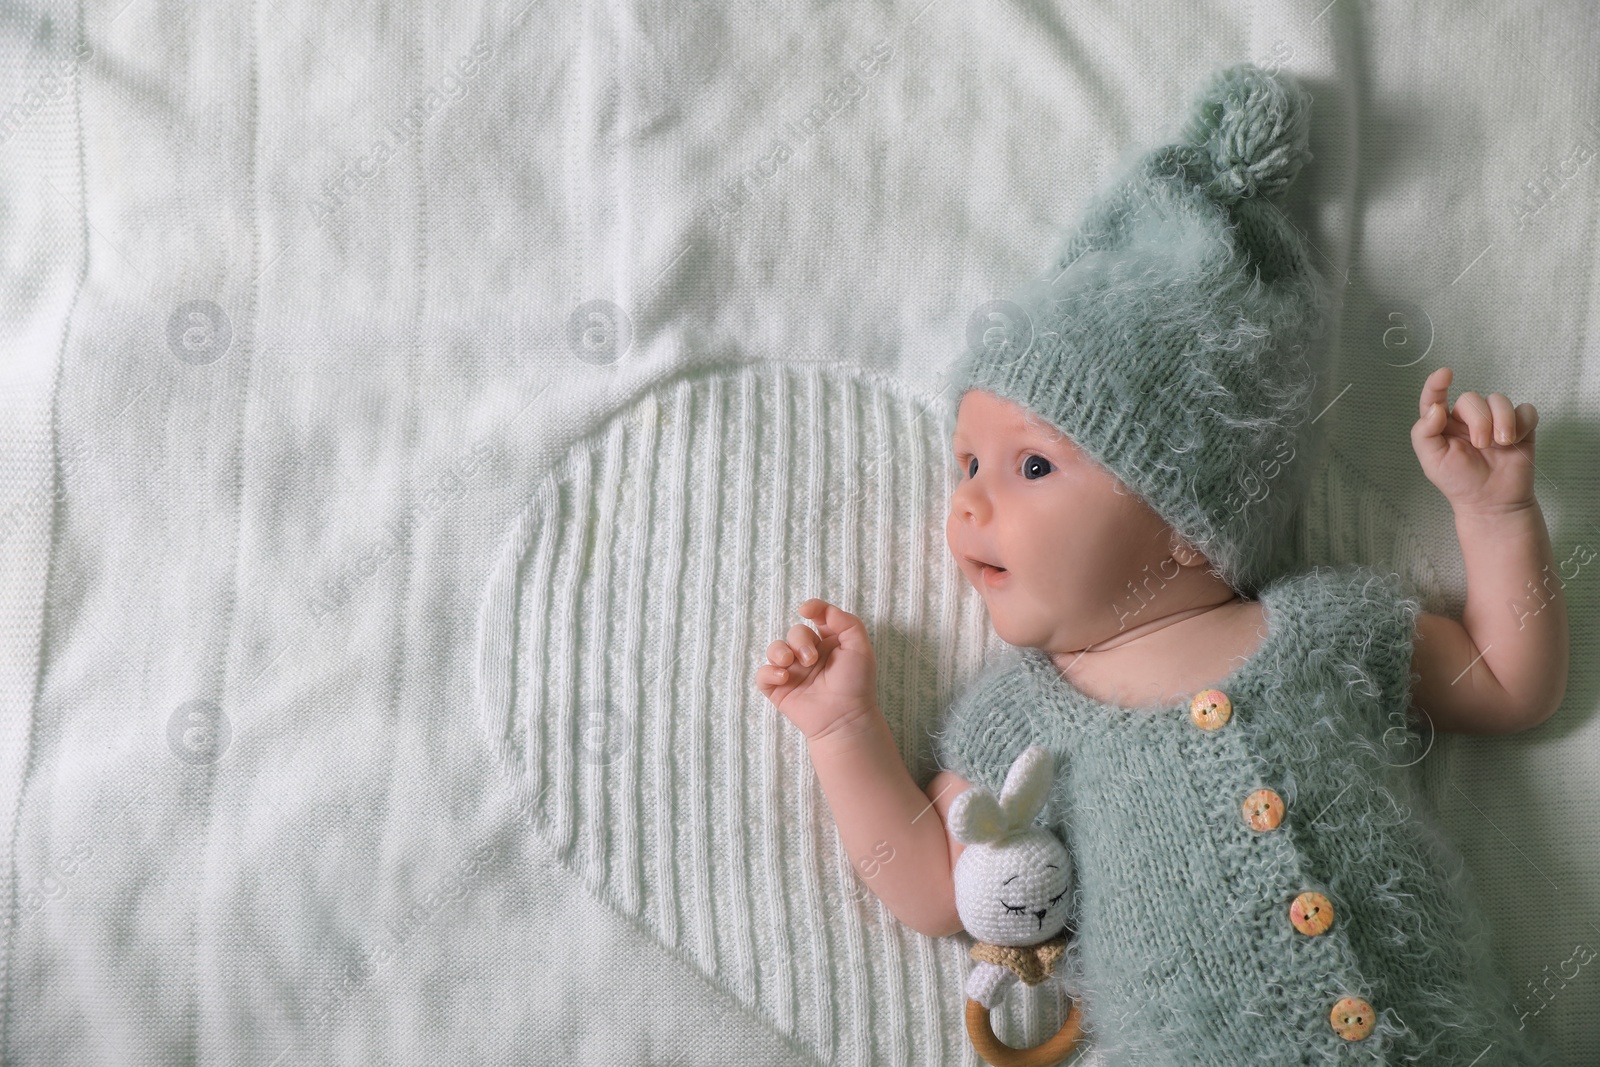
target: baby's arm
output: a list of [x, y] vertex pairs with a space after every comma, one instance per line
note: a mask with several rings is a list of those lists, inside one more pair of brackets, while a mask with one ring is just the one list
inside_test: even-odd
[[968, 784], [949, 772], [940, 772], [925, 792], [915, 785], [901, 758], [875, 695], [875, 660], [862, 620], [818, 598], [801, 604], [800, 615], [816, 620], [816, 632], [800, 623], [767, 648], [769, 662], [757, 670], [758, 687], [806, 737], [811, 760], [836, 821], [842, 842], [856, 871], [898, 920], [928, 936], [945, 936], [962, 930], [954, 902], [953, 866], [962, 846], [945, 831], [945, 811]]
[[1422, 417], [1412, 430], [1413, 443], [1426, 474], [1451, 502], [1467, 575], [1467, 598], [1461, 623], [1436, 615], [1420, 615], [1412, 666], [1419, 676], [1411, 699], [1439, 730], [1479, 734], [1511, 733], [1536, 726], [1554, 713], [1564, 695], [1568, 670], [1568, 620], [1544, 517], [1533, 493], [1533, 436], [1538, 414], [1531, 403], [1514, 409], [1502, 394], [1492, 394], [1487, 401], [1470, 392], [1459, 395], [1452, 413], [1443, 412], [1451, 371], [1446, 366], [1429, 375], [1421, 396]]
[[917, 788], [899, 755], [884, 717], [877, 709], [854, 726], [808, 741], [811, 758], [847, 851], [859, 875], [899, 921], [928, 936], [949, 936], [964, 929], [955, 907], [953, 863], [963, 846], [948, 835], [944, 818], [951, 803], [969, 785], [945, 770], [936, 775], [925, 792]]

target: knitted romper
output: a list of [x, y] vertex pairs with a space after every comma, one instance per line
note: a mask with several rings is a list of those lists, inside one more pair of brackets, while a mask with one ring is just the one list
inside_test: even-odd
[[[1082, 1000], [1086, 1038], [1116, 1067], [1362, 1064], [1555, 1067], [1553, 1055], [1516, 1018], [1460, 855], [1434, 822], [1413, 779], [1424, 746], [1407, 722], [1416, 601], [1401, 594], [1397, 577], [1346, 564], [1278, 579], [1260, 590], [1266, 635], [1261, 648], [1218, 685], [1231, 705], [1231, 716], [1206, 729], [1186, 701], [1161, 709], [1121, 708], [1094, 700], [1066, 683], [1041, 649], [1021, 649], [1020, 659], [989, 667], [953, 706], [936, 739], [942, 766], [997, 792], [1015, 756], [1031, 744], [1046, 745], [1055, 756], [1058, 777], [1042, 817], [1067, 843], [1075, 864], [1073, 936], [1064, 966], [1069, 989]], [[1326, 898], [1320, 901], [1306, 915], [1306, 891]]]

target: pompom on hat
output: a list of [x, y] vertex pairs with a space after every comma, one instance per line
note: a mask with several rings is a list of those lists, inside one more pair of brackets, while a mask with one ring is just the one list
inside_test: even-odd
[[1206, 557], [1219, 579], [1249, 596], [1291, 563], [1291, 532], [1317, 442], [1310, 429], [1313, 365], [1330, 318], [1328, 298], [1305, 239], [1275, 203], [1311, 156], [1307, 148], [1311, 96], [1291, 79], [1242, 64], [1215, 71], [1195, 95], [1176, 141], [1145, 152], [1091, 200], [1078, 227], [1066, 234], [1051, 265], [1008, 301], [994, 303], [1005, 329], [977, 330], [947, 376], [956, 400], [970, 388], [992, 392], [1038, 414], [1119, 479]]

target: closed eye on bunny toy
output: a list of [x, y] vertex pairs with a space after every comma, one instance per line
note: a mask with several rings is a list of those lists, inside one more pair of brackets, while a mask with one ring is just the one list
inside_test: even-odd
[[[1006, 902], [1001, 898], [997, 898], [998, 902], [1010, 913], [1019, 914], [1027, 910], [1026, 905], [1012, 905]], [[1067, 890], [1064, 886], [1062, 891], [1047, 901], [1046, 910], [1055, 905], [1066, 895]], [[1021, 876], [1017, 874], [1006, 879], [1000, 884], [1005, 885]], [[1046, 869], [1059, 869], [1057, 864], [1045, 864]], [[1044, 912], [1042, 911], [1038, 913], [1041, 918]]]

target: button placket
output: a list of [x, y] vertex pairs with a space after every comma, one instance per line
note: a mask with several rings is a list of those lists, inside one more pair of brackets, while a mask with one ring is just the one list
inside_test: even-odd
[[[1375, 1013], [1370, 1003], [1358, 997], [1344, 997], [1334, 1004], [1329, 1015], [1330, 1026], [1344, 1041], [1364, 1040], [1375, 1028]], [[1308, 936], [1320, 936], [1332, 928], [1335, 910], [1327, 897], [1314, 891], [1304, 891], [1296, 897], [1289, 909], [1291, 922], [1299, 932]], [[1281, 796], [1270, 788], [1260, 788], [1248, 795], [1241, 805], [1241, 812], [1246, 824], [1258, 833], [1276, 829], [1282, 822], [1285, 806]], [[1221, 689], [1207, 689], [1194, 694], [1190, 704], [1190, 715], [1194, 725], [1204, 730], [1213, 731], [1224, 727], [1232, 718], [1232, 701]]]

